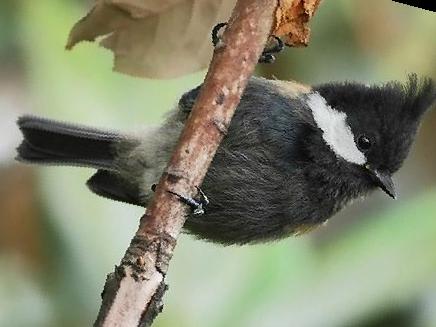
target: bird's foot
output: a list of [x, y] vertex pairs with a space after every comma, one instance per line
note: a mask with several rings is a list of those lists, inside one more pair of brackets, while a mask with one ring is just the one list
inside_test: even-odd
[[[277, 57], [274, 55], [280, 52], [284, 49], [284, 44], [282, 40], [277, 36], [271, 35], [268, 43], [271, 43], [271, 39], [275, 43], [271, 46], [264, 49], [258, 61], [260, 63], [273, 63]], [[215, 25], [212, 31], [212, 43], [215, 48], [220, 48], [225, 44], [222, 40], [222, 36], [223, 28], [229, 23], [219, 23]]]
[[[193, 198], [184, 196], [172, 191], [166, 191], [178, 197], [181, 202], [189, 206], [191, 209], [194, 215], [200, 215], [204, 214], [205, 210], [205, 207], [209, 204], [209, 200], [205, 193], [197, 186], [196, 186], [198, 193], [199, 197], [197, 198]], [[153, 184], [151, 188], [153, 192], [154, 192], [156, 188], [156, 184]]]
[[276, 59], [276, 54], [280, 53], [284, 48], [284, 44], [282, 40], [278, 37], [274, 35], [271, 35], [269, 40], [268, 43], [271, 43], [271, 39], [272, 40], [274, 44], [271, 46], [264, 49], [259, 59], [259, 63], [273, 63]]
[[199, 197], [197, 198], [186, 197], [175, 192], [169, 191], [168, 192], [178, 197], [181, 202], [189, 206], [191, 209], [194, 215], [201, 215], [205, 213], [205, 207], [209, 204], [209, 200], [207, 196], [205, 194], [200, 188], [196, 186], [198, 193]]
[[225, 22], [221, 22], [214, 26], [214, 27], [212, 30], [212, 43], [214, 47], [215, 48], [219, 48], [223, 46], [224, 44], [224, 42], [222, 40], [223, 27], [225, 27], [229, 24]]

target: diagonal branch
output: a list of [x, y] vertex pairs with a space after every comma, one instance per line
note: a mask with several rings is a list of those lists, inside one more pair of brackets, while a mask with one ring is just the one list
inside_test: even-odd
[[168, 165], [159, 182], [154, 197], [140, 221], [139, 227], [119, 266], [116, 267], [114, 272], [108, 275], [102, 296], [103, 300], [95, 326], [149, 326], [162, 308], [162, 297], [166, 289], [164, 280], [177, 238], [186, 220], [186, 206], [166, 190], [186, 195], [194, 195], [196, 185], [200, 185], [219, 145], [227, 130], [242, 93], [253, 71], [270, 33], [274, 18], [274, 11], [277, 6], [277, 0], [238, 0], [223, 36], [224, 45], [219, 47], [215, 52], [200, 94]]

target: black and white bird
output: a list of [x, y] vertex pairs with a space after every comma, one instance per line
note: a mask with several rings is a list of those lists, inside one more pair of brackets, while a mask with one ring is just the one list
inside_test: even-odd
[[[267, 241], [305, 232], [323, 223], [352, 200], [361, 197], [378, 188], [395, 198], [395, 191], [392, 176], [401, 166], [408, 154], [424, 114], [436, 100], [436, 86], [430, 78], [419, 79], [412, 74], [406, 83], [394, 82], [370, 86], [352, 82], [332, 83], [311, 87], [292, 82], [251, 77], [227, 133], [200, 188], [209, 196], [210, 202], [202, 215], [190, 214], [184, 229], [200, 238], [224, 244], [241, 244]], [[182, 95], [176, 107], [160, 127], [146, 129], [141, 133], [120, 133], [59, 122], [31, 116], [23, 116], [17, 121], [24, 138], [18, 149], [17, 160], [29, 163], [94, 167], [98, 170], [86, 183], [94, 193], [115, 200], [146, 207], [152, 193], [151, 186], [159, 180], [199, 92], [198, 87]]]

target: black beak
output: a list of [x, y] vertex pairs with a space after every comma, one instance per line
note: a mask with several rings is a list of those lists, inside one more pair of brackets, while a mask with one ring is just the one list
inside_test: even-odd
[[379, 187], [386, 193], [391, 197], [395, 200], [397, 195], [396, 193], [394, 184], [392, 178], [388, 173], [376, 170], [371, 169], [370, 167], [366, 167], [370, 172], [378, 187]]

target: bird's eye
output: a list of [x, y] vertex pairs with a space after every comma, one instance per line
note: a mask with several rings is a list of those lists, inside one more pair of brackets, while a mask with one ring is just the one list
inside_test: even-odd
[[368, 151], [371, 148], [372, 144], [371, 140], [366, 136], [365, 135], [361, 135], [358, 139], [358, 143], [357, 144], [360, 150], [364, 151]]

